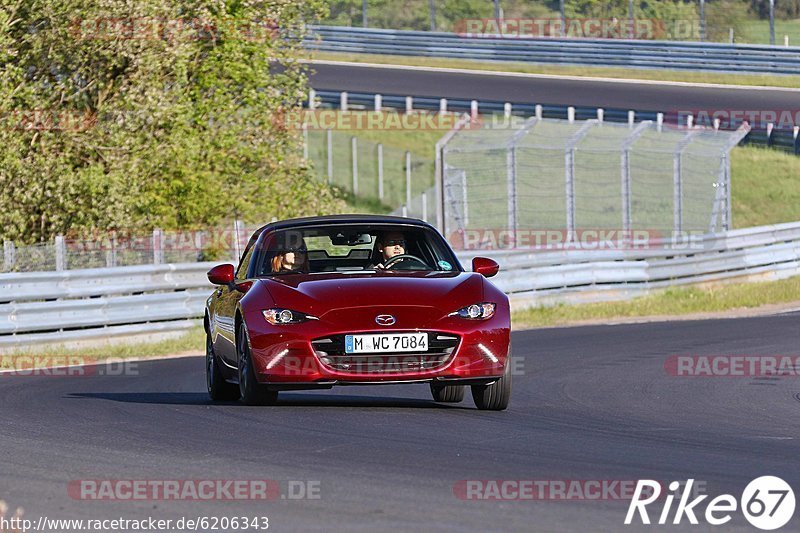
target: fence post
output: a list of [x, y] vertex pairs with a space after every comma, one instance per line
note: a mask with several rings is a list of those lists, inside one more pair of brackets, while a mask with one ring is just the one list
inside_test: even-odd
[[309, 156], [308, 139], [308, 131], [307, 124], [304, 122], [302, 126], [303, 142], [303, 156], [304, 160], [308, 160]]
[[15, 246], [13, 241], [4, 241], [4, 270], [9, 271], [15, 265], [16, 261], [16, 253]]
[[109, 240], [109, 248], [106, 253], [106, 267], [116, 267], [116, 233], [113, 231]]
[[333, 184], [333, 162], [332, 129], [328, 128], [326, 131], [327, 153], [327, 172], [328, 184]]
[[377, 147], [378, 167], [378, 195], [380, 200], [384, 199], [384, 184], [383, 161], [383, 147], [382, 143], [378, 143]]
[[405, 205], [403, 205], [402, 208], [402, 216], [404, 217], [408, 217], [408, 207]]
[[411, 206], [411, 155], [410, 151], [405, 151], [406, 171], [406, 206]]
[[354, 196], [358, 196], [358, 166], [357, 143], [357, 137], [353, 136], [351, 138], [352, 166], [352, 181], [353, 179], [352, 187], [352, 191]]
[[[516, 206], [516, 146], [512, 145], [507, 149], [506, 158], [507, 190], [507, 223], [509, 231], [516, 232], [517, 227]], [[513, 234], [515, 239], [516, 234]]]
[[153, 252], [153, 264], [163, 264], [164, 260], [163, 236], [163, 232], [160, 228], [155, 228], [152, 233], [152, 241], [151, 241]]
[[422, 220], [427, 222], [427, 195], [425, 191], [423, 191], [421, 196], [422, 202]]
[[65, 241], [63, 235], [57, 235], [55, 238], [55, 249], [56, 271], [63, 271], [67, 269], [67, 263]]

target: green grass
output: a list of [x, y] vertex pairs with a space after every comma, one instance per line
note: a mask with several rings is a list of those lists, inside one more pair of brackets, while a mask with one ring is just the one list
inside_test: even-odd
[[[340, 54], [315, 52], [314, 59], [402, 65], [473, 69], [481, 70], [586, 77], [602, 77], [622, 79], [634, 79], [658, 81], [675, 81], [679, 82], [796, 88], [800, 87], [800, 76], [730, 74], [709, 72], [658, 70], [622, 68], [555, 65], [544, 65], [515, 62], [489, 62], [444, 58], [414, 58], [402, 56], [363, 54]], [[800, 36], [795, 44], [800, 45]]]
[[[769, 20], [752, 20], [741, 23], [741, 25], [744, 35], [739, 38], [735, 36], [735, 41], [757, 44], [769, 44], [770, 40]], [[775, 20], [775, 33], [776, 45], [784, 46], [784, 36], [789, 36], [789, 46], [800, 46], [800, 19], [795, 20]]]
[[0, 369], [7, 367], [9, 359], [20, 355], [32, 355], [46, 357], [66, 356], [80, 358], [81, 361], [91, 362], [109, 358], [116, 359], [145, 358], [176, 354], [186, 352], [205, 353], [205, 334], [202, 327], [198, 326], [177, 337], [153, 342], [139, 342], [128, 344], [117, 344], [109, 346], [94, 346], [67, 348], [60, 346], [49, 346], [24, 348], [0, 355]]
[[740, 228], [800, 220], [800, 157], [764, 147], [746, 146], [734, 148], [731, 155], [731, 176], [733, 220], [734, 227]]
[[628, 301], [574, 305], [561, 304], [547, 307], [538, 307], [512, 313], [512, 322], [514, 329], [574, 324], [587, 321], [608, 320], [630, 317], [665, 317], [698, 313], [717, 312], [739, 309], [750, 309], [769, 304], [800, 302], [800, 275], [785, 280], [723, 285], [708, 288], [692, 287], [667, 289], [661, 292]]

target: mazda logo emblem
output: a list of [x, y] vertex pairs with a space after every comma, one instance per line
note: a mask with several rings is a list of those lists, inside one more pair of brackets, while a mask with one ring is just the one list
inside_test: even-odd
[[391, 315], [386, 314], [384, 315], [380, 315], [376, 316], [375, 321], [378, 325], [385, 326], [389, 326], [394, 325], [396, 321], [395, 317]]

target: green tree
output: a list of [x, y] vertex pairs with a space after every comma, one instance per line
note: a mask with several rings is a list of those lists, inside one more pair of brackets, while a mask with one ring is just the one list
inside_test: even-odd
[[307, 68], [299, 61], [304, 22], [320, 16], [323, 0], [250, 2], [242, 0], [119, 0], [103, 2], [88, 0], [0, 0], [0, 237], [28, 242], [50, 239], [54, 234], [109, 229], [194, 228], [217, 224], [234, 217], [257, 221], [272, 216], [308, 215], [340, 210], [343, 205], [328, 188], [313, 180], [302, 158], [299, 132], [287, 127], [281, 116], [299, 108], [307, 92]]

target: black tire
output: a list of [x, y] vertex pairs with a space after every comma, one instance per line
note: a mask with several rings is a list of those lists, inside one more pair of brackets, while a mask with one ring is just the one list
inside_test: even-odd
[[239, 399], [240, 395], [239, 387], [235, 384], [227, 382], [222, 374], [216, 357], [213, 351], [213, 346], [210, 335], [206, 334], [207, 339], [206, 348], [206, 366], [207, 388], [209, 396], [212, 401], [230, 401]]
[[277, 401], [279, 392], [268, 389], [266, 386], [259, 383], [256, 378], [251, 356], [247, 336], [246, 328], [243, 323], [239, 328], [237, 336], [237, 345], [239, 377], [239, 389], [241, 401], [247, 405], [274, 405]]
[[446, 403], [457, 403], [463, 400], [465, 393], [465, 386], [461, 385], [438, 385], [431, 383], [430, 388], [434, 401]]
[[507, 360], [504, 375], [495, 382], [489, 385], [475, 385], [471, 387], [472, 395], [476, 407], [481, 410], [505, 410], [509, 404], [512, 386], [512, 377], [511, 370], [512, 362], [510, 356]]

